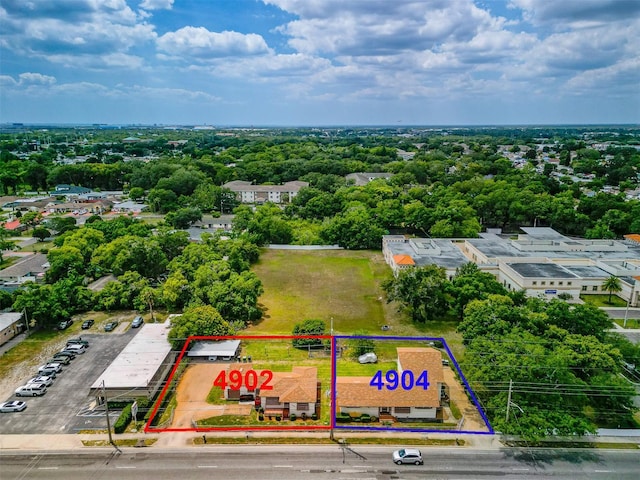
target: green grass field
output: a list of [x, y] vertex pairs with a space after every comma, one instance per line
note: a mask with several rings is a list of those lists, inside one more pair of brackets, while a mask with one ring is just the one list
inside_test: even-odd
[[[245, 334], [291, 334], [294, 325], [306, 319], [320, 319], [325, 321], [328, 334], [332, 317], [335, 334], [348, 335], [360, 330], [370, 335], [414, 336], [444, 337], [458, 358], [463, 350], [461, 337], [456, 331], [457, 319], [445, 319], [420, 325], [414, 324], [405, 312], [398, 312], [395, 304], [388, 304], [380, 284], [392, 274], [380, 252], [368, 251], [325, 250], [307, 251], [263, 249], [259, 262], [252, 268], [264, 284], [264, 292], [259, 301], [264, 311], [263, 319], [247, 329]], [[382, 332], [382, 325], [389, 325], [392, 329]]]
[[587, 303], [591, 304], [597, 307], [626, 307], [627, 302], [614, 294], [611, 297], [611, 303], [609, 303], [609, 293], [605, 294], [596, 294], [580, 295], [580, 299]]

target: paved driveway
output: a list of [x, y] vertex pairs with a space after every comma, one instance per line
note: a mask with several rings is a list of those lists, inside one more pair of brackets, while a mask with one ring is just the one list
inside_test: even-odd
[[[0, 414], [0, 434], [73, 433], [83, 429], [105, 428], [106, 422], [104, 415], [96, 416], [87, 411], [89, 406], [95, 399], [89, 396], [89, 391], [92, 384], [139, 330], [130, 329], [123, 333], [113, 332], [106, 334], [94, 334], [82, 333], [82, 338], [90, 341], [90, 346], [85, 353], [76, 357], [70, 364], [65, 366], [45, 395], [41, 397], [22, 398], [27, 404], [27, 408], [24, 412]], [[21, 385], [36, 374], [36, 370], [24, 372]], [[1, 401], [19, 398], [14, 395]]]

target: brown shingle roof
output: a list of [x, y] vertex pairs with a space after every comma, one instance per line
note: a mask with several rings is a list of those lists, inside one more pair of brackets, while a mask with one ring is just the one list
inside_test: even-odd
[[427, 370], [429, 386], [426, 391], [422, 386], [415, 386], [409, 390], [405, 390], [400, 386], [394, 390], [389, 390], [385, 387], [380, 390], [370, 384], [372, 377], [354, 377], [344, 376], [336, 378], [336, 403], [338, 407], [440, 407], [440, 398], [439, 383], [443, 383], [444, 379], [441, 360], [442, 356], [438, 350], [431, 348], [412, 348], [397, 347], [399, 362], [403, 370], [411, 370], [414, 374], [414, 381], [416, 381], [422, 372]]
[[273, 379], [271, 383], [273, 386], [273, 390], [265, 390], [261, 391], [261, 395], [268, 397], [277, 397], [280, 403], [289, 402], [304, 402], [313, 403], [317, 401], [317, 367], [293, 367], [292, 372], [273, 372]]

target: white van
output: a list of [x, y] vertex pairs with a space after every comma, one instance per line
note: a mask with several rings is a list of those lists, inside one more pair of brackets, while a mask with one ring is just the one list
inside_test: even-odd
[[72, 352], [75, 354], [83, 354], [85, 351], [85, 346], [81, 344], [67, 344], [67, 345], [64, 350], [68, 352]]
[[47, 390], [46, 384], [41, 383], [33, 383], [29, 384], [19, 387], [15, 392], [15, 396], [40, 396], [45, 394]]

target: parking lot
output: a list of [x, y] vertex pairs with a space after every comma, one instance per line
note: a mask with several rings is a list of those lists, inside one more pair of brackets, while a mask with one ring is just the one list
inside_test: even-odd
[[[90, 412], [88, 407], [96, 400], [89, 395], [90, 387], [94, 382], [139, 330], [129, 329], [121, 333], [126, 326], [122, 324], [115, 332], [95, 334], [82, 332], [81, 337], [91, 344], [84, 354], [79, 355], [68, 365], [63, 365], [63, 369], [58, 375], [43, 397], [17, 397], [13, 395], [0, 401], [21, 399], [27, 403], [27, 409], [18, 413], [0, 413], [0, 434], [34, 434], [73, 433], [87, 429], [106, 428], [106, 421], [103, 413]], [[16, 384], [14, 388], [21, 386], [37, 374], [37, 367], [30, 371], [25, 371], [20, 384]]]

